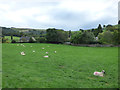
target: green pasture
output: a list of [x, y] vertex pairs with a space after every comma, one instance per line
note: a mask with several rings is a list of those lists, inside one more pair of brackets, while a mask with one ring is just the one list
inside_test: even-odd
[[[18, 43], [20, 39], [20, 37], [13, 36], [13, 40], [17, 41]], [[11, 36], [5, 36], [5, 39], [8, 39], [9, 42], [11, 42]]]
[[[3, 68], [2, 75], [2, 88], [117, 88], [118, 86], [118, 48], [116, 47], [79, 47], [75, 46], [65, 45], [58, 44], [58, 45], [54, 44], [50, 44], [30, 43], [22, 43], [25, 45], [23, 46], [20, 44], [9, 44], [5, 43], [3, 44], [2, 45], [2, 70]], [[94, 71], [100, 71], [105, 69], [106, 73], [104, 77], [98, 77], [93, 75]], [[24, 56], [23, 56], [19, 53], [21, 52], [24, 51], [26, 55]], [[45, 54], [46, 55], [50, 56], [48, 58], [44, 58]], [[55, 50], [58, 53], [54, 53]], [[48, 54], [45, 53], [48, 52]], [[41, 49], [44, 48], [46, 49]], [[32, 51], [34, 50], [35, 52]]]

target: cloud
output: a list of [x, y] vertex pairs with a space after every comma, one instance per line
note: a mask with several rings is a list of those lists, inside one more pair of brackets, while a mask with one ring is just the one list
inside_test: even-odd
[[118, 0], [74, 0], [43, 0], [19, 0], [0, 0], [0, 26], [13, 27], [23, 27], [42, 28], [48, 28], [50, 27], [61, 28], [65, 30], [79, 30], [80, 28], [85, 29], [94, 28], [98, 26], [98, 24], [117, 24], [118, 10], [117, 11]]

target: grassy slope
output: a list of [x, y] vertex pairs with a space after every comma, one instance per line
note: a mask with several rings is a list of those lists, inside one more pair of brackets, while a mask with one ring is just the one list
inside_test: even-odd
[[[118, 49], [114, 47], [100, 48], [102, 47], [96, 48], [98, 47], [79, 47], [63, 45], [42, 44], [23, 44], [27, 47], [20, 46], [16, 46], [16, 44], [3, 44], [3, 52], [2, 56], [3, 60], [3, 88], [28, 88], [26, 87], [33, 88], [69, 88], [104, 88], [109, 87], [109, 88], [113, 87], [117, 87], [118, 73]], [[93, 76], [93, 72], [97, 70], [100, 71], [104, 69], [106, 72], [106, 76], [104, 77], [99, 77]], [[43, 55], [44, 57], [46, 51], [48, 51], [50, 57], [48, 58], [43, 58]], [[26, 56], [22, 56], [21, 57], [20, 52], [25, 50]], [[33, 50], [37, 51], [34, 53], [31, 51]], [[44, 47], [45, 49], [43, 50], [40, 48]], [[54, 52], [56, 49], [57, 53], [55, 54]], [[32, 45], [34, 47], [29, 47]], [[49, 45], [51, 47], [46, 47]]]

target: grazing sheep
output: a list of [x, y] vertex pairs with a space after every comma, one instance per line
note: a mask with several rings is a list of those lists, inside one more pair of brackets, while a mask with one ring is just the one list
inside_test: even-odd
[[45, 53], [48, 54], [48, 52]]
[[43, 57], [48, 58], [50, 56], [45, 56]]
[[95, 71], [93, 75], [98, 76], [99, 76], [103, 77], [105, 73], [105, 71], [103, 70], [100, 72]]
[[42, 49], [44, 49], [43, 47]]
[[56, 51], [53, 52], [56, 53]]
[[31, 45], [30, 47], [32, 47]]
[[35, 52], [35, 50], [32, 51]]
[[23, 52], [21, 52], [21, 55], [25, 55], [25, 53]]

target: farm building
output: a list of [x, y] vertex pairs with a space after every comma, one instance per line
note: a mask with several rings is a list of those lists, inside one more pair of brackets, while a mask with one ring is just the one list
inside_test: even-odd
[[[20, 36], [20, 42], [29, 42], [30, 38], [30, 37], [26, 36], [22, 36], [21, 38]], [[35, 41], [37, 40], [33, 37], [31, 37], [34, 42]]]

